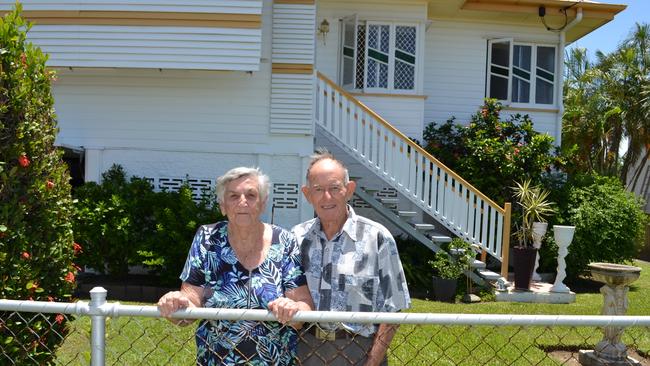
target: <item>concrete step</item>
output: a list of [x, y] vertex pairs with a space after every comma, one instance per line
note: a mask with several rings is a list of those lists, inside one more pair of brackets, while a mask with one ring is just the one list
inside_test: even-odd
[[371, 195], [373, 195], [378, 192], [379, 192], [379, 189], [372, 188], [366, 187], [361, 187], [361, 189], [365, 191], [367, 193]]
[[414, 224], [415, 229], [421, 231], [430, 231], [435, 229], [435, 226], [431, 224], [416, 223], [418, 224]]
[[403, 218], [406, 218], [413, 217], [417, 216], [417, 212], [413, 211], [398, 211], [397, 215]]
[[456, 256], [456, 257], [461, 255], [465, 253], [465, 250], [463, 249], [459, 249], [453, 248], [449, 250], [449, 252], [452, 256]]
[[492, 271], [482, 268], [484, 269], [477, 269], [477, 274], [488, 281], [496, 281], [501, 278], [501, 275]]
[[399, 203], [399, 199], [395, 198], [380, 198], [379, 201], [383, 204], [397, 204]]
[[477, 269], [485, 269], [486, 265], [485, 263], [477, 259], [474, 259], [472, 263], [471, 262], [471, 267]]
[[431, 238], [434, 243], [444, 243], [451, 242], [452, 240], [452, 238], [448, 236], [444, 235], [434, 234], [435, 235], [431, 235]]

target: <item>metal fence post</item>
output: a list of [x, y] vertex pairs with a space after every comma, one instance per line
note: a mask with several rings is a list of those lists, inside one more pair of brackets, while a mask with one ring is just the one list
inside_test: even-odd
[[102, 287], [94, 287], [90, 292], [91, 300], [89, 304], [89, 309], [91, 316], [91, 366], [105, 366], [105, 323], [106, 317], [101, 311], [101, 306], [106, 304], [107, 290]]

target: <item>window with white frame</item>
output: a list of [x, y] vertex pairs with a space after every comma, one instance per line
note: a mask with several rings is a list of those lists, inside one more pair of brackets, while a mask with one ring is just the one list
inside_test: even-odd
[[527, 43], [516, 43], [511, 39], [496, 39], [488, 41], [488, 61], [487, 96], [515, 104], [530, 105], [544, 105], [549, 106], [555, 104], [556, 62], [556, 47], [551, 45], [542, 45]]
[[409, 24], [371, 21], [359, 22], [356, 15], [342, 19], [341, 84], [348, 89], [375, 92], [407, 93], [416, 91], [418, 51], [418, 24]]

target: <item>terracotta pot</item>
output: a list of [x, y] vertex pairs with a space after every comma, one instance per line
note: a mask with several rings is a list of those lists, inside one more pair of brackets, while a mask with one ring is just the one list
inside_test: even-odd
[[433, 296], [434, 300], [438, 301], [455, 303], [455, 298], [457, 286], [457, 279], [445, 279], [433, 276]]
[[513, 247], [513, 261], [515, 280], [515, 290], [529, 290], [537, 253], [537, 249], [530, 247]]

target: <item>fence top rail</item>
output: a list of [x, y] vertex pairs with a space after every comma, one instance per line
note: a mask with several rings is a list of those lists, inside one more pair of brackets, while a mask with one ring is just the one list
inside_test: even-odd
[[430, 154], [420, 146], [412, 141], [400, 131], [398, 130], [387, 121], [358, 99], [335, 83], [322, 73], [317, 72], [318, 77], [331, 87], [346, 97], [367, 113], [372, 116], [381, 124], [391, 131], [405, 143], [409, 145], [412, 149], [416, 150], [439, 167], [445, 172], [450, 175], [456, 180], [460, 182], [466, 187], [467, 187], [479, 197], [497, 210], [500, 214], [505, 214], [505, 208], [496, 203], [444, 164]]
[[[592, 315], [526, 315], [504, 314], [460, 314], [438, 313], [401, 313], [310, 311], [299, 311], [293, 320], [304, 322], [348, 322], [363, 323], [460, 325], [513, 326], [650, 326], [650, 316], [614, 316]], [[162, 317], [156, 306], [148, 305], [125, 305], [118, 302], [107, 302], [99, 306], [89, 306], [86, 302], [66, 303], [0, 299], [0, 311], [78, 314], [76, 315], [147, 317]], [[268, 310], [248, 309], [194, 308], [176, 311], [172, 318], [228, 320], [276, 321], [275, 317]]]

